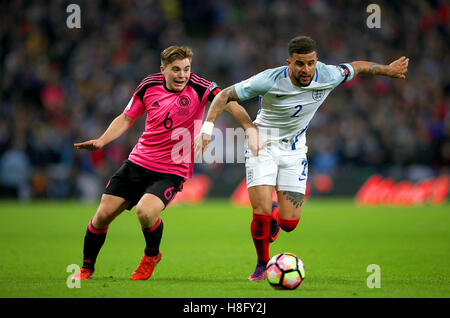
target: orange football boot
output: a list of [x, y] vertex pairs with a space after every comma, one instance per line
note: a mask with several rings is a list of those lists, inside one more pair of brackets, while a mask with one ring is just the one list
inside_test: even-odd
[[72, 276], [72, 280], [90, 280], [92, 277], [94, 271], [86, 268], [81, 268], [81, 270], [80, 270]]
[[161, 252], [159, 252], [158, 255], [151, 257], [147, 256], [144, 254], [137, 268], [133, 273], [130, 278], [130, 280], [148, 280], [151, 276], [154, 270], [156, 265], [160, 262], [161, 258]]

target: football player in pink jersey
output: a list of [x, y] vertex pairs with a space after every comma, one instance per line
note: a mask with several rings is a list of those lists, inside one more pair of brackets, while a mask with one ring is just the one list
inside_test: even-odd
[[[195, 121], [201, 124], [206, 106], [221, 90], [217, 85], [191, 72], [192, 51], [189, 47], [170, 46], [161, 53], [161, 72], [146, 77], [137, 88], [123, 113], [116, 117], [101, 137], [73, 145], [78, 149], [93, 151], [99, 150], [122, 135], [133, 123], [135, 119], [147, 112], [145, 130], [127, 159], [108, 182], [95, 215], [89, 222], [84, 239], [83, 266], [72, 278], [79, 280], [89, 280], [94, 272], [96, 259], [105, 240], [109, 224], [122, 212], [135, 206], [146, 244], [142, 258], [137, 268], [131, 275], [131, 280], [146, 280], [150, 278], [156, 265], [162, 259], [159, 247], [163, 231], [163, 224], [160, 215], [177, 193], [182, 190], [183, 182], [192, 176], [194, 161], [193, 140], [198, 131], [194, 131]], [[227, 111], [245, 128], [253, 127], [253, 123], [243, 108], [233, 101], [227, 105]], [[175, 146], [186, 136], [191, 136], [182, 141], [189, 144], [190, 152], [186, 153]]]

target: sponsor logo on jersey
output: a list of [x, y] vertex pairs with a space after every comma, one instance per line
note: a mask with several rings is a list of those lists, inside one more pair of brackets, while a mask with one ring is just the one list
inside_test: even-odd
[[325, 93], [325, 92], [326, 91], [317, 89], [312, 91], [312, 97], [315, 101], [319, 101], [324, 97]]

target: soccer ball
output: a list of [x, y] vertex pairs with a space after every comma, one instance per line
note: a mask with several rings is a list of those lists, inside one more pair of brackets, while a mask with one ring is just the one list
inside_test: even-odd
[[289, 289], [293, 290], [299, 287], [303, 281], [305, 277], [305, 272], [304, 265], [301, 259], [294, 254], [290, 253], [281, 253], [272, 257], [268, 263], [266, 269], [266, 274], [267, 280], [271, 286], [277, 289]]

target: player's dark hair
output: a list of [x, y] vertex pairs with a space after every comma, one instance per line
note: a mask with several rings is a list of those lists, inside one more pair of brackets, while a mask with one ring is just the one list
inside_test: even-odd
[[161, 65], [164, 67], [176, 60], [181, 59], [181, 60], [187, 58], [191, 61], [192, 61], [193, 52], [192, 51], [189, 47], [183, 46], [170, 46], [161, 52]]
[[300, 54], [305, 54], [310, 53], [316, 51], [317, 53], [316, 43], [313, 39], [307, 36], [298, 36], [292, 39], [291, 39], [288, 45], [288, 48], [289, 56], [291, 56], [295, 53]]

